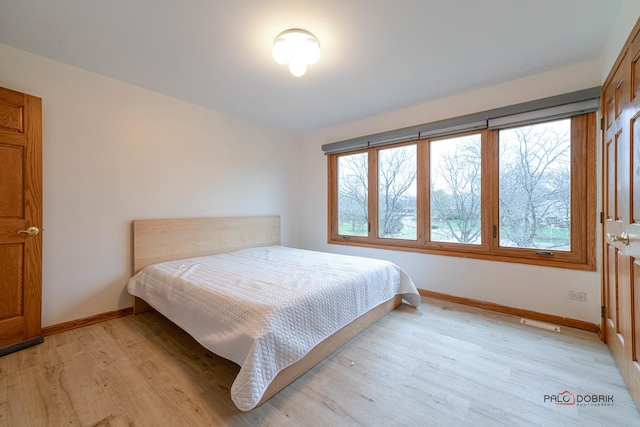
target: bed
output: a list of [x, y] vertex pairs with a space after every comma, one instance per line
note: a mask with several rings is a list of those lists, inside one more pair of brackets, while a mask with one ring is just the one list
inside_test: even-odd
[[134, 297], [134, 312], [139, 313], [153, 308], [186, 331], [207, 349], [238, 364], [241, 368], [231, 388], [231, 399], [240, 410], [247, 411], [261, 404], [345, 343], [399, 305], [403, 298], [411, 305], [418, 306], [421, 300], [411, 280], [399, 267], [385, 261], [300, 250], [280, 246], [280, 219], [276, 216], [162, 220], [137, 220], [133, 222], [134, 248], [134, 277], [129, 281], [128, 290]]

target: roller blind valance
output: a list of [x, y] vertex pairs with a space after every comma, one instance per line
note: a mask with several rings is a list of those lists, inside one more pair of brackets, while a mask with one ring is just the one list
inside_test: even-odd
[[483, 129], [493, 129], [513, 127], [541, 121], [569, 117], [598, 110], [599, 105], [600, 87], [592, 88], [486, 111], [394, 130], [326, 144], [321, 147], [325, 154], [335, 154], [378, 146], [432, 138]]

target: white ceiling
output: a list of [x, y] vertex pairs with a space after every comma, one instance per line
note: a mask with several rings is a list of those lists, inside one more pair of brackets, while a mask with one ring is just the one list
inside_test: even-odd
[[[300, 133], [438, 99], [450, 95], [593, 58], [599, 57], [623, 0], [233, 0], [0, 0], [0, 43], [43, 56], [198, 104], [288, 131]], [[287, 28], [303, 28], [317, 35], [322, 47], [322, 58], [301, 78], [292, 77], [286, 66], [278, 65], [270, 56], [274, 37]]]

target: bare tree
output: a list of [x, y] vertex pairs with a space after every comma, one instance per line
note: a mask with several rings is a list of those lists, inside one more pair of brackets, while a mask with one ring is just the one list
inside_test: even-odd
[[[500, 244], [504, 246], [558, 248], [568, 248], [571, 210], [570, 125], [569, 120], [500, 131], [499, 205], [500, 213]], [[481, 235], [481, 145], [479, 135], [437, 142], [455, 147], [432, 159], [430, 183], [431, 192], [430, 209], [432, 228], [440, 228], [432, 236], [436, 240], [464, 243], [478, 243]], [[413, 190], [417, 175], [417, 167], [415, 145], [379, 150], [378, 155], [378, 209], [379, 235], [383, 237], [398, 237], [406, 225], [408, 216], [415, 216], [416, 196]], [[366, 153], [340, 157], [339, 206], [340, 224], [351, 222], [353, 234], [366, 235], [368, 230], [368, 159]], [[432, 146], [432, 157], [436, 149]]]
[[[379, 151], [378, 162], [378, 206], [379, 234], [383, 237], [396, 236], [403, 230], [403, 220], [407, 214], [405, 207], [408, 199], [412, 199], [415, 207], [415, 195], [409, 196], [408, 192], [415, 184], [417, 171], [415, 146], [391, 148]], [[341, 224], [348, 221], [352, 223], [352, 232], [356, 233], [365, 229], [368, 224], [368, 160], [366, 154], [354, 155], [340, 157], [339, 212]]]
[[379, 151], [378, 194], [379, 235], [384, 238], [398, 235], [403, 227], [403, 220], [406, 214], [402, 201], [409, 189], [414, 186], [417, 174], [417, 167], [415, 145], [384, 150]]
[[[440, 227], [445, 227], [439, 232], [460, 243], [476, 243], [480, 235], [481, 175], [481, 145], [474, 140], [468, 140], [464, 139], [455, 144], [455, 149], [443, 155], [437, 165], [431, 165], [433, 169], [431, 183], [431, 214], [432, 222], [438, 222]], [[436, 181], [443, 188], [436, 189]]]
[[351, 222], [351, 232], [355, 234], [363, 234], [363, 231], [368, 230], [368, 158], [366, 152], [354, 155], [340, 157], [339, 168], [339, 219], [340, 223]]
[[513, 138], [509, 141], [501, 135], [500, 152], [500, 210], [501, 244], [532, 248], [541, 247], [563, 247], [568, 245], [567, 239], [560, 239], [554, 242], [542, 243], [539, 234], [541, 228], [557, 227], [568, 228], [570, 218], [570, 130], [552, 126], [538, 125], [518, 128], [508, 131]]

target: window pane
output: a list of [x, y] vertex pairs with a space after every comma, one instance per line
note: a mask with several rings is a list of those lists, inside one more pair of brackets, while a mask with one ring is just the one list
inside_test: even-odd
[[416, 182], [417, 164], [417, 149], [416, 144], [386, 149], [378, 150], [378, 208], [379, 238], [391, 238], [417, 240], [416, 213], [416, 202], [417, 186]]
[[338, 191], [339, 195], [338, 206], [339, 235], [368, 236], [368, 158], [367, 153], [358, 153], [360, 154], [346, 155], [338, 158]]
[[499, 197], [500, 213], [500, 245], [510, 247], [554, 249], [560, 251], [570, 251], [571, 170], [570, 165], [571, 143], [571, 119], [557, 121], [499, 131], [500, 154], [499, 169], [500, 193]]
[[481, 244], [481, 134], [475, 134], [466, 136], [430, 142], [430, 206], [431, 230], [430, 237], [431, 241], [473, 244]]

